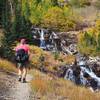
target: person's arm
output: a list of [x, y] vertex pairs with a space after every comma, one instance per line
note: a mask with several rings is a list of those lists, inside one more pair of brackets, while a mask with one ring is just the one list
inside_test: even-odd
[[30, 55], [30, 48], [27, 44], [28, 55]]
[[18, 45], [12, 50], [16, 51], [21, 47]]
[[28, 50], [28, 54], [30, 57], [30, 50]]

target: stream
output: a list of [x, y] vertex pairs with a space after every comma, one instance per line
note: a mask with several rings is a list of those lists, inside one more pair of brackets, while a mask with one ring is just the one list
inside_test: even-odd
[[56, 52], [59, 51], [63, 53], [65, 55], [69, 54], [71, 55], [75, 55], [76, 59], [76, 62], [74, 64], [70, 65], [68, 65], [65, 69], [64, 74], [65, 72], [64, 79], [69, 80], [70, 80], [76, 84], [78, 85], [82, 85], [87, 87], [91, 87], [92, 88], [91, 90], [92, 92], [97, 91], [99, 91], [100, 89], [100, 59], [99, 57], [87, 57], [81, 54], [77, 51], [77, 43], [76, 34], [77, 33], [73, 34], [69, 32], [63, 33], [65, 32], [61, 33], [56, 33], [52, 31], [46, 29], [40, 28], [33, 28], [31, 33], [33, 37], [33, 43], [37, 43], [39, 44], [35, 44], [44, 50]]
[[91, 61], [90, 60], [92, 59], [85, 59], [84, 55], [83, 57], [79, 57], [75, 60], [78, 60], [74, 63], [76, 64], [70, 65], [70, 66], [66, 71], [64, 78], [64, 79], [69, 80], [70, 80], [76, 84], [78, 85], [82, 85], [90, 88], [92, 92], [99, 91], [100, 91], [100, 77], [95, 74], [97, 73], [93, 71], [93, 67], [95, 67], [95, 69], [99, 68], [98, 69], [100, 73], [100, 65], [97, 65], [97, 67], [94, 65], [97, 63], [94, 59], [94, 63], [93, 61], [91, 66]]

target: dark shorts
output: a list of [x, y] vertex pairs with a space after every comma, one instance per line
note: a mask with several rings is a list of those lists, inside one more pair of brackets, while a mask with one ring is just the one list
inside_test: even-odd
[[28, 68], [28, 66], [29, 62], [26, 62], [22, 63], [17, 63], [17, 68]]

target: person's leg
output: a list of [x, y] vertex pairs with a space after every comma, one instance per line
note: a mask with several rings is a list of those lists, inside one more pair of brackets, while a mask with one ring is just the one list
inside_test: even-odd
[[18, 76], [19, 76], [18, 80], [21, 81], [22, 75], [22, 68], [18, 68]]
[[26, 81], [27, 69], [25, 66], [23, 69], [23, 82], [27, 82]]
[[22, 75], [22, 69], [21, 64], [18, 64], [18, 81], [21, 81]]

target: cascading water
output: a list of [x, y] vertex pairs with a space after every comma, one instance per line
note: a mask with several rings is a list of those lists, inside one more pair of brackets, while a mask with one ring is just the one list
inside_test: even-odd
[[54, 52], [57, 51], [57, 45], [55, 40], [59, 38], [55, 32], [52, 32], [51, 37], [50, 37], [52, 41], [51, 41], [53, 45], [53, 50]]
[[70, 67], [66, 72], [66, 76], [65, 74], [64, 79], [67, 79], [73, 81], [71, 82], [75, 82], [75, 78], [73, 74], [73, 71]]
[[[53, 52], [60, 51], [64, 53], [62, 54], [71, 54], [72, 55], [76, 53], [77, 52], [76, 49], [76, 44], [73, 44], [73, 45], [69, 43], [69, 45], [63, 44], [63, 41], [67, 42], [70, 40], [66, 40], [67, 37], [68, 38], [70, 37], [64, 36], [65, 39], [64, 39], [61, 39], [59, 32], [58, 34], [52, 31], [48, 31], [47, 29], [39, 28], [34, 28], [33, 26], [32, 30], [33, 44], [40, 47], [41, 48], [45, 50], [52, 51]], [[48, 35], [48, 37], [45, 36]]]
[[[78, 84], [75, 82], [79, 82], [79, 84], [86, 86], [88, 84], [91, 88], [92, 86], [92, 89], [93, 91], [99, 89], [100, 87], [100, 78], [97, 76], [96, 75], [88, 65], [85, 64], [87, 63], [83, 60], [80, 60], [78, 64], [77, 64], [80, 68], [79, 78], [78, 76], [77, 78], [74, 74], [74, 69], [72, 69], [76, 66], [74, 64], [74, 67], [69, 67], [66, 72], [64, 79], [70, 80], [75, 83]], [[88, 74], [90, 78], [90, 80], [89, 80], [83, 75]], [[75, 69], [76, 71], [78, 70], [76, 69]]]
[[45, 49], [46, 49], [46, 46], [44, 37], [44, 33], [43, 29], [41, 29], [40, 36], [40, 48]]
[[82, 73], [85, 73], [81, 70], [80, 76], [80, 80], [81, 84], [82, 85], [86, 86], [88, 82], [86, 79], [85, 77], [84, 79], [84, 74]]
[[[76, 64], [78, 65], [80, 69], [80, 73], [79, 71], [78, 75], [75, 76], [75, 68], [74, 70], [72, 69], [76, 66], [72, 67], [70, 67], [68, 68], [64, 77], [64, 79], [66, 79], [70, 80], [75, 83], [77, 84], [77, 83], [85, 86], [89, 81], [88, 81], [84, 75], [86, 73], [93, 79], [97, 82], [98, 87], [100, 87], [100, 77], [99, 77], [94, 73], [92, 69], [88, 64], [88, 67], [83, 59], [80, 60], [81, 57], [79, 56], [83, 56], [77, 51], [77, 45], [73, 43], [68, 45], [66, 45], [66, 39], [64, 40], [63, 38], [62, 41], [60, 43], [60, 45], [59, 45], [58, 40], [59, 42], [59, 38], [61, 40], [57, 34], [55, 32], [47, 33], [47, 34], [51, 35], [49, 36], [50, 44], [47, 45], [46, 41], [45, 40], [45, 36], [44, 38], [45, 33], [44, 29], [34, 28], [36, 29], [32, 32], [35, 34], [32, 34], [36, 37], [37, 37], [37, 34], [38, 32], [40, 37], [39, 38], [33, 38], [35, 39], [39, 39], [40, 41], [40, 45], [39, 43], [40, 48], [45, 49], [52, 51], [55, 51], [55, 53], [58, 49], [58, 44], [60, 47], [61, 45], [61, 49], [64, 53], [73, 55], [74, 54], [76, 55], [77, 61], [78, 62], [80, 62]], [[94, 60], [97, 64], [98, 63], [100, 62], [100, 58], [93, 59], [91, 56], [88, 61], [89, 63], [90, 64], [94, 62]]]
[[96, 75], [92, 70], [90, 67], [87, 67], [83, 64], [85, 64], [84, 61], [80, 61], [80, 64], [79, 64], [82, 71], [88, 73], [89, 75], [100, 83], [100, 78], [96, 76]]
[[[87, 66], [80, 65], [80, 67], [84, 74], [85, 73], [86, 73], [93, 79], [97, 82], [97, 86], [100, 87], [100, 78], [96, 76], [96, 75], [92, 70], [90, 67], [85, 67]], [[83, 62], [83, 61], [82, 60], [82, 62]], [[80, 63], [81, 63], [81, 62], [80, 61]]]

